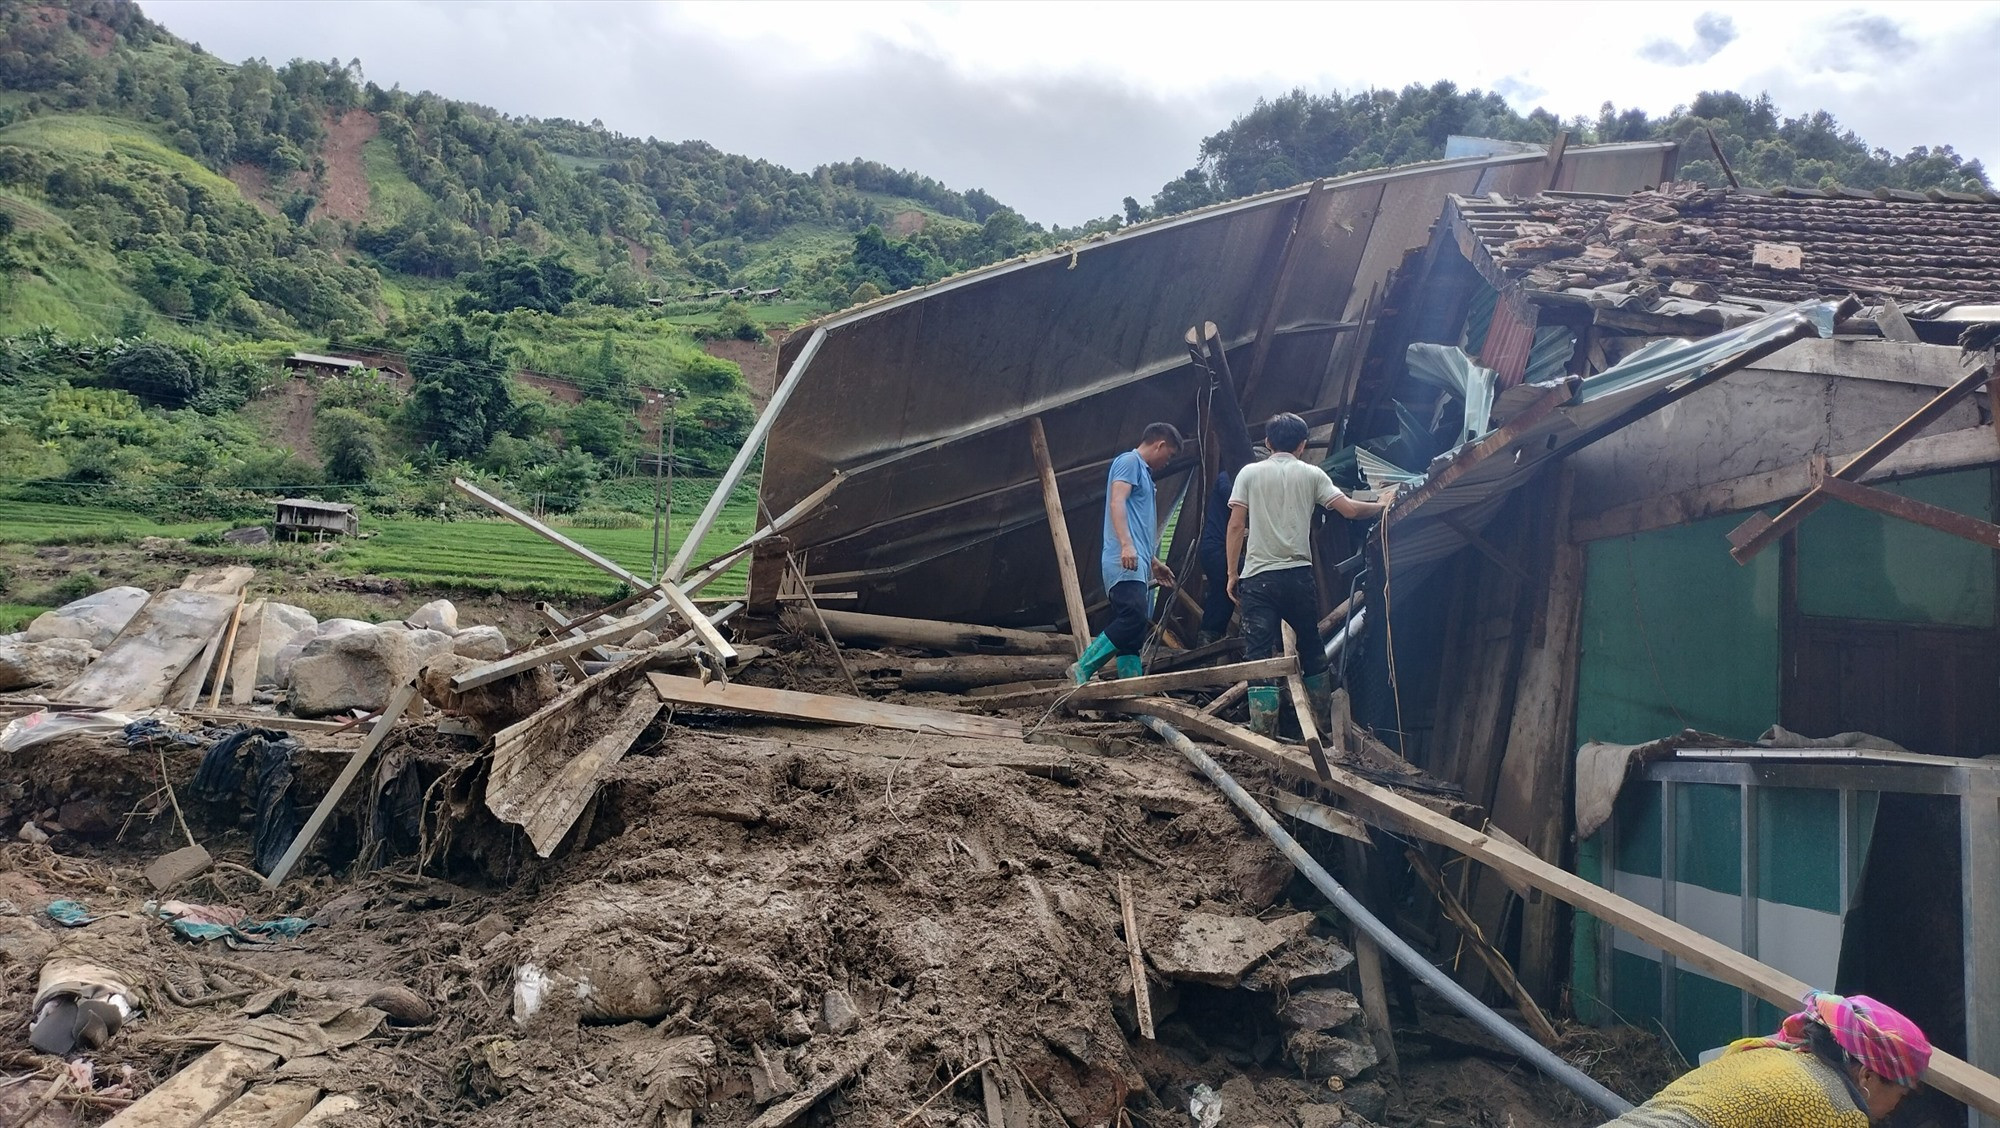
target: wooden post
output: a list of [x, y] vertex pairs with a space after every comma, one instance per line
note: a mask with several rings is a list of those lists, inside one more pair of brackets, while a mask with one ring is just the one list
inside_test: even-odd
[[[1324, 754], [1324, 745], [1315, 716], [1309, 693], [1305, 687], [1301, 673], [1296, 669], [1285, 678], [1303, 741], [1323, 781], [1332, 777]], [[1289, 625], [1280, 623], [1285, 655], [1296, 658], [1300, 654], [1295, 633]]]
[[1075, 639], [1077, 652], [1080, 657], [1091, 643], [1086, 606], [1082, 596], [1076, 563], [1043, 424], [1039, 416], [1028, 419], [1030, 438], [1056, 555], [1071, 632]]
[[[1356, 961], [1355, 967], [1365, 1022], [1380, 1059], [1392, 1076], [1400, 1076], [1400, 1069], [1387, 1002], [1380, 950], [1376, 942], [1357, 927], [1350, 930]], [[1343, 841], [1350, 885], [1357, 889], [1365, 889], [1367, 860], [1362, 843], [1349, 839]]]

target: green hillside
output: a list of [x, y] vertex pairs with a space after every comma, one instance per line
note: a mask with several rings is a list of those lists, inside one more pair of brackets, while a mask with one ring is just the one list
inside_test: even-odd
[[[60, 4], [0, 5], [0, 503], [129, 514], [131, 529], [262, 520], [274, 494], [307, 493], [359, 502], [383, 536], [350, 553], [347, 563], [414, 578], [557, 584], [581, 580], [535, 549], [503, 548], [483, 525], [451, 537], [436, 517], [477, 516], [447, 485], [461, 475], [597, 530], [630, 554], [670, 402], [677, 507], [699, 506], [708, 480], [735, 454], [755, 416], [742, 370], [711, 351], [771, 361], [770, 334], [835, 309], [1130, 223], [1308, 179], [1440, 156], [1453, 133], [1542, 141], [1565, 129], [1574, 143], [1713, 135], [1743, 182], [1961, 188], [1985, 186], [1985, 170], [1945, 146], [1893, 155], [1871, 147], [1823, 113], [1784, 118], [1768, 98], [1706, 92], [1665, 118], [1616, 109], [1568, 122], [1446, 83], [1344, 95], [1297, 92], [1257, 105], [1199, 146], [1199, 163], [1144, 204], [1073, 230], [1044, 229], [985, 193], [858, 158], [802, 172], [698, 142], [640, 140], [574, 121], [537, 119], [363, 80], [358, 62], [226, 63], [166, 33], [128, 0], [67, 0]], [[368, 355], [389, 370], [292, 378], [280, 362], [295, 350]], [[1722, 179], [1704, 143], [1688, 150], [1683, 176]]]

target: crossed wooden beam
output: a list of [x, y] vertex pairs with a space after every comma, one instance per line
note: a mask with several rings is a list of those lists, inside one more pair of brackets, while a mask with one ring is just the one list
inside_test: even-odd
[[[1732, 558], [1745, 565], [1830, 500], [1839, 500], [2000, 550], [2000, 526], [1860, 483], [1866, 474], [1992, 378], [1991, 365], [1982, 365], [1945, 389], [1877, 441], [1829, 474], [1824, 456], [1815, 456], [1810, 468], [1813, 487], [1775, 517], [1756, 512], [1728, 534]], [[2000, 432], [2000, 412], [1995, 413], [1996, 432]]]

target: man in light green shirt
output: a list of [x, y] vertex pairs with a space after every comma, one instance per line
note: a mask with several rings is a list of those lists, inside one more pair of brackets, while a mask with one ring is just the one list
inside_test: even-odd
[[[1228, 591], [1241, 607], [1246, 661], [1274, 657], [1281, 648], [1280, 622], [1290, 624], [1298, 641], [1300, 669], [1316, 710], [1324, 713], [1331, 694], [1331, 683], [1318, 633], [1318, 595], [1312, 567], [1312, 519], [1320, 509], [1330, 509], [1350, 518], [1379, 517], [1393, 500], [1393, 491], [1378, 502], [1360, 502], [1345, 495], [1318, 466], [1302, 461], [1310, 429], [1298, 415], [1287, 413], [1274, 416], [1267, 425], [1266, 440], [1272, 455], [1239, 471], [1232, 488], [1227, 543]], [[1275, 683], [1267, 682], [1249, 690], [1251, 728], [1267, 735], [1275, 731], [1279, 696]]]

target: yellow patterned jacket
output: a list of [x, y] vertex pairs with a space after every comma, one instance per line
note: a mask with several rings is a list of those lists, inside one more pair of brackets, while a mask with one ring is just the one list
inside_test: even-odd
[[1838, 1071], [1806, 1053], [1775, 1048], [1731, 1052], [1682, 1076], [1641, 1106], [1604, 1126], [1620, 1128], [1869, 1128], [1870, 1118], [1852, 1095], [1845, 1078]]

